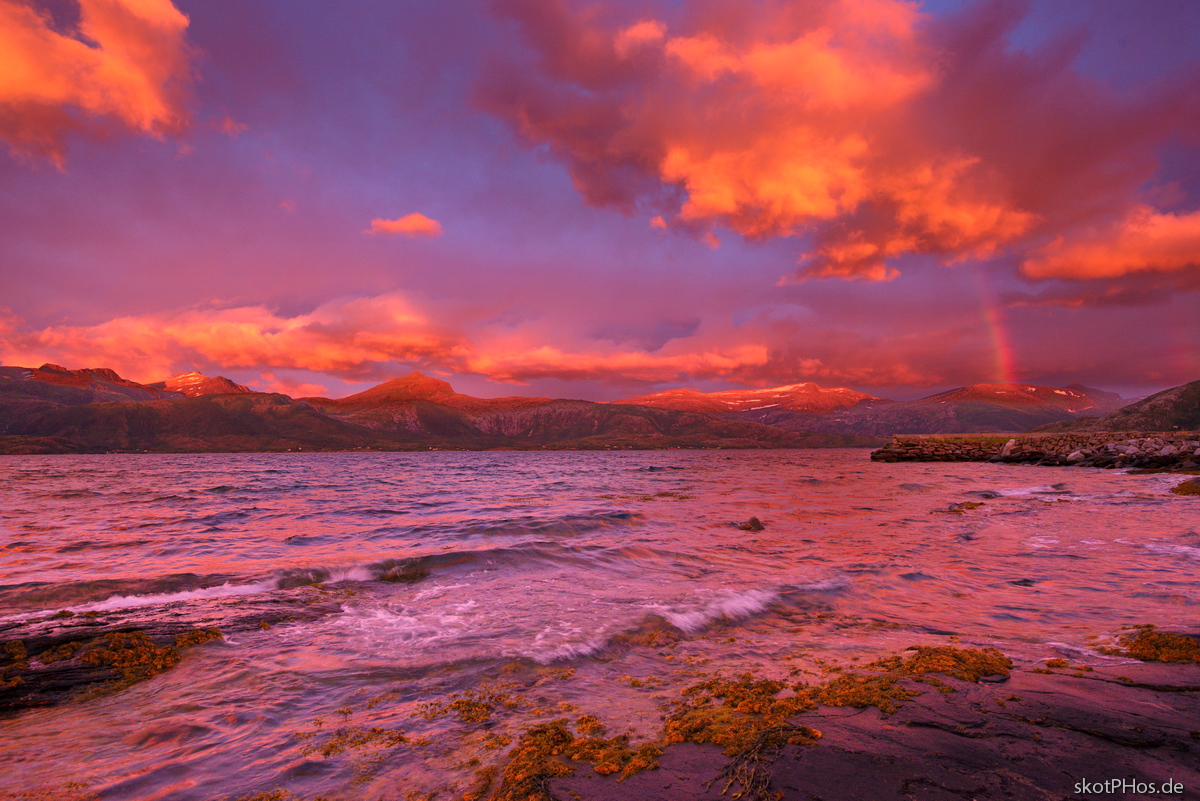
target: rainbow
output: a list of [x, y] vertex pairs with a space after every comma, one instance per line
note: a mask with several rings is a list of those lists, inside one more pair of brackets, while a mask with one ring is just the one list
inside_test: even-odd
[[975, 268], [978, 288], [981, 316], [990, 337], [994, 363], [994, 380], [999, 383], [1018, 383], [1017, 355], [1010, 338], [1002, 310], [983, 266], [977, 264]]

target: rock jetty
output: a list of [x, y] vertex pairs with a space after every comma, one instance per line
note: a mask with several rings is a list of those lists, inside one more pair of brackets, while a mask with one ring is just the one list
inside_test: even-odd
[[915, 435], [895, 435], [889, 445], [872, 453], [871, 460], [887, 462], [914, 461], [979, 461], [1092, 466], [1090, 467], [1200, 469], [1200, 432], [1086, 432], [1031, 434]]

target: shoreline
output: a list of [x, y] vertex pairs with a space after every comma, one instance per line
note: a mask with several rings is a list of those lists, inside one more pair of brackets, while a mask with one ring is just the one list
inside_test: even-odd
[[[1093, 645], [1094, 655], [1124, 660], [1100, 665], [1088, 654], [1015, 662], [997, 649], [961, 646], [956, 636], [937, 636], [869, 663], [825, 662], [812, 681], [770, 680], [763, 674], [708, 674], [662, 708], [660, 733], [645, 741], [608, 731], [585, 709], [534, 724], [477, 771], [478, 783], [452, 798], [474, 801], [717, 801], [728, 797], [751, 801], [872, 801], [974, 798], [1055, 801], [1085, 797], [1077, 782], [1125, 779], [1162, 786], [1169, 781], [1193, 793], [1200, 778], [1200, 632], [1175, 633], [1136, 625], [1116, 632], [1113, 647]], [[118, 693], [176, 667], [181, 657], [163, 652], [171, 641], [180, 649], [221, 637], [221, 632], [196, 627], [219, 622], [227, 634], [254, 627], [268, 629], [336, 611], [328, 598], [298, 598], [292, 614], [280, 617], [277, 610], [242, 608], [236, 621], [201, 608], [159, 630], [139, 644], [129, 621], [47, 617], [7, 631], [22, 636], [21, 668], [4, 678], [30, 681], [11, 695], [33, 692], [34, 708], [84, 702], [99, 695]], [[491, 729], [492, 712], [503, 717], [505, 703], [480, 695], [461, 737]], [[712, 632], [689, 635], [664, 629], [658, 636], [624, 644], [669, 655], [675, 645]], [[221, 797], [227, 801], [309, 801], [309, 797], [278, 788]], [[404, 760], [410, 737], [394, 729], [371, 730], [394, 738], [392, 759]], [[87, 658], [103, 636], [106, 647], [138, 659]], [[345, 734], [339, 728], [328, 743], [313, 745], [336, 753]], [[76, 654], [55, 653], [84, 637], [95, 638]], [[37, 714], [20, 703], [8, 713]], [[363, 736], [362, 747], [376, 747], [376, 738]]]
[[620, 782], [578, 762], [572, 775], [548, 781], [545, 794], [525, 796], [543, 801], [647, 801], [690, 798], [707, 801], [733, 797], [753, 801], [844, 801], [898, 799], [1011, 799], [1015, 801], [1052, 801], [1084, 797], [1078, 782], [1117, 779], [1182, 785], [1183, 792], [1164, 797], [1182, 797], [1200, 787], [1200, 730], [1200, 666], [1142, 663], [1080, 671], [1029, 667], [1015, 670], [1001, 683], [979, 683], [943, 676], [946, 692], [918, 684], [923, 694], [905, 701], [890, 715], [875, 707], [823, 706], [789, 719], [789, 723], [813, 727], [822, 733], [815, 745], [785, 745], [753, 759], [767, 785], [729, 784], [728, 767], [737, 764], [717, 746], [688, 743], [666, 746], [658, 769], [637, 773]]

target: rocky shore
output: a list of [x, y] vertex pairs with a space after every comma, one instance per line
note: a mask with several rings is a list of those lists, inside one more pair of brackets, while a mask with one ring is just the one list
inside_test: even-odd
[[1005, 434], [943, 435], [896, 435], [888, 445], [872, 453], [871, 460], [886, 462], [917, 461], [979, 461], [1089, 466], [1111, 468], [1159, 468], [1187, 470], [1200, 468], [1200, 432], [1082, 432], [1009, 435]]
[[783, 744], [730, 759], [718, 745], [686, 742], [666, 748], [655, 770], [639, 772], [620, 782], [619, 775], [600, 775], [587, 764], [578, 764], [569, 776], [547, 780], [541, 793], [525, 796], [540, 801], [656, 801], [670, 799], [769, 801], [845, 801], [995, 799], [1014, 801], [1061, 801], [1091, 797], [1117, 797], [1155, 786], [1153, 797], [1188, 798], [1200, 781], [1195, 759], [1200, 733], [1195, 730], [1200, 703], [1200, 670], [1196, 666], [1140, 664], [1109, 668], [1031, 668], [1016, 670], [1001, 685], [944, 677], [939, 686], [918, 685], [921, 693], [890, 714], [864, 703], [837, 707], [822, 706], [796, 718], [821, 733], [815, 744]]
[[318, 585], [259, 594], [174, 603], [161, 607], [135, 607], [77, 614], [69, 611], [0, 621], [0, 720], [27, 709], [53, 706], [70, 701], [118, 691], [175, 667], [186, 649], [224, 636], [254, 629], [268, 629], [276, 624], [309, 621], [341, 611], [337, 591]]

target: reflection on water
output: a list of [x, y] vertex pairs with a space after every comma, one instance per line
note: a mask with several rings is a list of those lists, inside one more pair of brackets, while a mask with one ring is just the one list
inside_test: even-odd
[[[462, 794], [478, 766], [500, 761], [508, 738], [533, 721], [595, 713], [615, 731], [653, 732], [665, 703], [699, 676], [747, 669], [784, 676], [816, 671], [824, 661], [862, 659], [940, 637], [998, 647], [1021, 661], [1062, 654], [1101, 662], [1093, 641], [1125, 623], [1192, 623], [1200, 597], [1200, 520], [1195, 501], [1165, 492], [1177, 479], [1081, 469], [979, 464], [874, 464], [865, 450], [838, 451], [189, 455], [8, 457], [0, 465], [0, 617], [5, 625], [60, 609], [154, 621], [203, 604], [231, 617], [248, 602], [267, 607], [310, 596], [334, 613], [226, 632], [226, 640], [196, 648], [176, 669], [116, 695], [23, 713], [0, 722], [0, 778], [7, 792], [80, 781], [102, 797], [212, 799], [283, 787], [308, 797], [400, 798], [397, 788]], [[486, 724], [465, 722], [427, 705], [457, 692], [507, 693]], [[336, 731], [402, 730], [409, 742], [368, 742], [338, 751]], [[765, 523], [762, 532], [737, 528], [752, 515]]]

